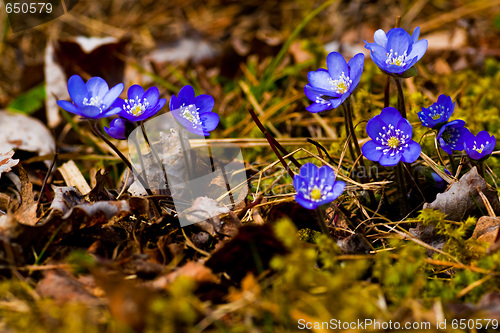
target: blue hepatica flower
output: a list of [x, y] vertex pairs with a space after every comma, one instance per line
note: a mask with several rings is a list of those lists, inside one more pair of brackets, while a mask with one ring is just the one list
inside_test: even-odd
[[146, 91], [139, 85], [132, 85], [127, 92], [127, 99], [124, 100], [120, 98], [117, 99], [113, 106], [120, 108], [119, 116], [120, 116], [132, 122], [144, 120], [153, 116], [166, 104], [166, 99], [159, 99], [159, 89], [153, 86]]
[[466, 135], [469, 131], [465, 126], [465, 121], [458, 119], [445, 124], [440, 129], [437, 135], [437, 139], [441, 147], [446, 153], [451, 154], [453, 150], [464, 150], [464, 140]]
[[371, 51], [371, 57], [375, 64], [382, 70], [388, 73], [395, 74], [401, 74], [408, 70], [418, 61], [422, 58], [426, 51], [428, 46], [427, 40], [423, 39], [418, 41], [420, 29], [418, 26], [411, 37], [403, 28], [397, 28], [391, 29], [386, 33], [381, 29], [377, 30], [374, 35], [374, 43], [369, 43], [365, 41], [365, 47]]
[[113, 120], [112, 120], [109, 128], [105, 127], [104, 128], [105, 132], [110, 136], [116, 139], [122, 140], [126, 139], [125, 128], [126, 120], [121, 118], [117, 118]]
[[430, 128], [436, 128], [443, 124], [447, 122], [454, 110], [455, 104], [449, 96], [444, 95], [440, 95], [436, 103], [432, 104], [429, 108], [422, 108], [422, 111], [418, 113], [419, 118], [421, 121], [423, 126]]
[[493, 151], [495, 147], [496, 141], [495, 136], [491, 135], [486, 131], [481, 131], [475, 136], [469, 132], [465, 135], [464, 143], [464, 147], [466, 152], [471, 159], [478, 160], [488, 157]]
[[124, 86], [122, 83], [119, 84], [110, 89], [106, 81], [99, 77], [92, 77], [85, 83], [79, 75], [72, 75], [68, 81], [68, 91], [73, 102], [73, 103], [61, 100], [56, 102], [60, 107], [67, 111], [81, 116], [86, 118], [97, 119], [107, 117], [117, 113], [121, 110], [115, 107], [111, 107], [123, 90]]
[[309, 112], [315, 113], [336, 108], [350, 95], [359, 83], [363, 69], [364, 61], [364, 55], [360, 53], [356, 55], [347, 63], [340, 53], [336, 52], [332, 52], [327, 57], [326, 61], [328, 70], [320, 69], [316, 71], [312, 71], [308, 73], [309, 84], [305, 86], [304, 91], [307, 97], [314, 103], [306, 108]]
[[398, 164], [400, 160], [407, 163], [411, 163], [418, 159], [421, 152], [421, 148], [419, 144], [412, 140], [412, 127], [409, 121], [403, 118], [397, 109], [390, 107], [385, 107], [381, 113], [368, 121], [366, 128], [367, 133], [372, 140], [365, 143], [362, 148], [362, 153], [367, 159], [378, 162], [384, 166], [393, 166]]
[[217, 126], [219, 122], [219, 115], [213, 112], [214, 100], [212, 96], [204, 94], [195, 97], [194, 89], [188, 85], [181, 89], [177, 97], [175, 95], [171, 98], [169, 107], [174, 117], [190, 132], [197, 135], [210, 136], [209, 132], [214, 130]]
[[293, 184], [296, 191], [295, 200], [303, 207], [307, 209], [314, 209], [322, 205], [333, 201], [344, 192], [346, 184], [342, 181], [336, 181], [336, 177], [332, 168], [326, 165], [319, 168], [315, 165], [311, 163], [307, 163], [300, 168], [299, 174], [293, 178]]

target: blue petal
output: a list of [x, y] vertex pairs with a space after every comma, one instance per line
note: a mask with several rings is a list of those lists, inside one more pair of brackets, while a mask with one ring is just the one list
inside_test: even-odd
[[299, 175], [295, 175], [293, 178], [293, 185], [297, 193], [299, 193], [300, 189], [302, 188], [306, 188], [308, 187], [308, 183], [304, 178]]
[[417, 59], [417, 61], [421, 59], [425, 53], [428, 47], [428, 41], [424, 39], [419, 41], [412, 45], [412, 49], [410, 53], [408, 54], [408, 58], [413, 59], [415, 56]]
[[110, 106], [116, 101], [118, 97], [122, 92], [124, 88], [124, 87], [123, 83], [119, 83], [121, 84], [118, 84], [112, 88], [105, 94], [103, 98], [102, 103], [105, 107], [106, 108]]
[[195, 96], [195, 93], [193, 87], [189, 85], [185, 85], [179, 92], [178, 97], [181, 101], [181, 103], [191, 104], [191, 103]]
[[409, 135], [409, 138], [413, 137], [412, 136], [412, 127], [410, 123], [407, 119], [403, 118], [397, 123], [396, 128], [401, 130], [405, 135]]
[[85, 117], [87, 118], [96, 119], [102, 118], [102, 116], [101, 112], [99, 108], [94, 106], [84, 106], [79, 108], [80, 110], [80, 114]]
[[420, 33], [420, 28], [417, 26], [414, 30], [412, 36], [413, 42], [416, 43], [417, 43]]
[[352, 81], [351, 88], [350, 86], [349, 91], [352, 92], [356, 87], [359, 83], [363, 69], [365, 57], [364, 54], [361, 53], [357, 54], [352, 58], [351, 58], [348, 64], [349, 70], [349, 76]]
[[152, 115], [156, 114], [156, 113], [164, 107], [166, 103], [166, 99], [162, 98], [160, 99], [159, 99], [157, 104], [154, 110]]
[[143, 99], [148, 101], [149, 102], [149, 106], [150, 108], [154, 108], [158, 102], [159, 96], [159, 91], [157, 87], [151, 87], [146, 91], [142, 97]]
[[384, 166], [394, 166], [398, 164], [402, 157], [402, 155], [400, 154], [395, 154], [392, 156], [391, 157], [389, 153], [387, 154], [382, 154], [381, 158], [379, 159], [379, 163]]
[[200, 113], [211, 112], [214, 107], [214, 98], [211, 96], [206, 94], [202, 94], [194, 98], [193, 102], [199, 110], [197, 111]]
[[308, 180], [314, 179], [317, 177], [319, 170], [318, 172], [318, 168], [315, 164], [311, 163], [306, 163], [300, 168], [299, 172], [300, 176], [301, 176]]
[[333, 193], [334, 200], [340, 196], [343, 193], [346, 186], [346, 183], [342, 181], [336, 181], [332, 191]]
[[374, 140], [378, 137], [379, 137], [379, 133], [385, 134], [386, 131], [387, 133], [387, 128], [384, 131], [383, 127], [387, 127], [387, 125], [380, 117], [381, 116], [376, 116], [374, 117], [368, 121], [366, 128], [367, 133], [370, 138]]
[[[408, 50], [413, 46], [413, 41], [411, 37], [404, 29], [400, 28], [394, 28], [389, 30], [387, 34], [388, 42], [386, 47], [387, 51], [393, 50], [393, 52], [397, 52], [398, 56], [403, 54], [406, 51], [410, 51], [412, 50]], [[410, 53], [408, 52], [407, 55]]]
[[325, 185], [333, 185], [333, 184], [335, 180], [335, 173], [333, 169], [329, 166], [328, 165], [324, 165], [319, 169], [318, 176], [320, 182], [324, 182]]
[[486, 155], [488, 155], [492, 153], [494, 149], [496, 144], [496, 140], [494, 136], [491, 136], [489, 140], [490, 143], [486, 145], [485, 146], [483, 153]]
[[330, 103], [332, 108], [334, 109], [340, 106], [343, 101], [344, 101], [348, 95], [347, 93], [343, 95], [342, 98], [332, 99], [330, 99]]
[[382, 146], [377, 144], [374, 140], [370, 140], [363, 145], [361, 149], [362, 151], [363, 156], [364, 156], [369, 160], [376, 162], [378, 162], [380, 159], [382, 155], [382, 150], [377, 150], [377, 148]]
[[121, 140], [126, 139], [125, 132], [125, 122], [122, 118], [117, 118], [113, 120], [112, 121], [109, 128], [105, 127], [104, 128], [105, 132], [110, 136], [116, 139], [117, 139]]
[[61, 101], [57, 101], [57, 104], [63, 109], [74, 114], [82, 116], [81, 112], [77, 106], [72, 103], [68, 101], [60, 100]]
[[440, 137], [438, 137], [438, 141], [440, 146], [442, 150], [451, 155], [453, 153], [451, 148], [448, 143], [447, 143]]
[[306, 110], [312, 113], [316, 113], [332, 109], [331, 103], [329, 102], [326, 104], [314, 103], [307, 107], [306, 106]]
[[381, 29], [378, 29], [374, 34], [374, 42], [384, 48], [386, 48], [388, 39], [387, 38], [385, 31]]
[[84, 99], [87, 95], [87, 89], [84, 82], [81, 77], [77, 75], [72, 75], [68, 81], [68, 91], [70, 95], [71, 98], [75, 104], [80, 106], [84, 105], [82, 103]]
[[316, 102], [316, 96], [323, 100], [328, 100], [331, 98], [338, 98], [342, 96], [342, 94], [336, 93], [338, 92], [332, 90], [331, 87], [327, 90], [321, 88], [315, 87], [307, 83], [304, 89], [304, 90], [307, 96], [314, 102]]
[[336, 52], [331, 52], [333, 53], [328, 54], [326, 61], [328, 70], [328, 74], [329, 73], [331, 78], [335, 80], [339, 78], [343, 72], [346, 76], [349, 75], [349, 72], [347, 64], [344, 58], [340, 53]]
[[140, 100], [143, 96], [145, 93], [144, 89], [139, 85], [135, 84], [130, 87], [127, 92], [127, 98], [130, 100]]
[[428, 116], [428, 114], [429, 110], [425, 108], [422, 108], [422, 111], [418, 112], [418, 114], [417, 114], [423, 126], [430, 128], [433, 128], [437, 123], [435, 120]]
[[91, 94], [89, 95], [93, 97], [99, 97], [101, 100], [109, 89], [109, 87], [105, 80], [99, 77], [92, 77], [87, 81], [86, 86], [87, 91]]
[[204, 131], [213, 131], [217, 126], [219, 122], [219, 115], [213, 112], [208, 112], [200, 114], [200, 119], [202, 122]]
[[381, 120], [387, 124], [391, 124], [396, 125], [402, 117], [398, 110], [396, 108], [392, 107], [385, 107], [381, 112], [379, 116]]
[[408, 143], [408, 147], [403, 149], [402, 157], [402, 161], [408, 163], [412, 163], [416, 161], [420, 155], [421, 151], [421, 146], [416, 142], [412, 140]]
[[307, 209], [312, 210], [318, 207], [318, 205], [317, 203], [310, 200], [308, 200], [302, 197], [302, 194], [298, 193], [295, 197], [296, 202], [303, 207]]
[[[321, 89], [330, 96], [332, 96], [333, 92], [336, 96], [337, 97], [341, 95], [339, 94], [332, 89], [332, 85], [329, 80], [333, 79], [331, 78], [329, 73], [324, 71], [312, 71], [308, 73], [308, 79], [310, 83], [311, 86], [316, 89], [317, 88]], [[347, 76], [347, 71], [346, 74]]]
[[181, 104], [179, 99], [174, 95], [170, 98], [169, 107], [170, 111], [180, 108]]

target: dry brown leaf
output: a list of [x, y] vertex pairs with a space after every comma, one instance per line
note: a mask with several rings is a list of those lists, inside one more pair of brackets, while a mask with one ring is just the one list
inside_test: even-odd
[[46, 99], [45, 103], [46, 109], [47, 122], [49, 127], [53, 128], [60, 124], [61, 118], [59, 111], [59, 107], [57, 104], [57, 100], [66, 100], [70, 98], [67, 88], [67, 78], [64, 70], [57, 60], [55, 54], [54, 42], [50, 41], [47, 45], [45, 52], [45, 56], [44, 73], [45, 79]]
[[152, 287], [158, 289], [163, 289], [173, 282], [178, 278], [182, 276], [191, 278], [199, 283], [203, 283], [207, 282], [212, 283], [218, 283], [221, 281], [212, 273], [211, 269], [198, 262], [190, 261], [183, 266], [172, 272], [166, 275], [162, 276], [158, 278], [152, 282]]
[[[55, 143], [51, 133], [42, 122], [37, 119], [21, 114], [16, 114], [5, 111], [0, 111], [0, 152], [10, 151], [15, 148], [37, 153], [40, 155], [47, 155], [53, 153], [55, 149]], [[46, 161], [48, 166], [50, 165], [50, 161]]]
[[12, 159], [13, 154], [14, 156], [14, 151], [12, 150], [6, 153], [1, 153], [0, 151], [0, 176], [1, 178], [1, 174], [5, 172], [9, 172], [13, 166], [17, 165], [20, 161], [17, 159]]
[[21, 181], [21, 196], [22, 200], [21, 204], [15, 213], [15, 217], [19, 223], [27, 225], [34, 226], [38, 222], [37, 213], [37, 203], [34, 199], [34, 195], [32, 189], [33, 185], [29, 182], [29, 178], [24, 169], [25, 168], [19, 167], [19, 177]]
[[469, 215], [474, 215], [480, 208], [483, 212], [487, 212], [485, 206], [478, 191], [479, 190], [484, 194], [490, 203], [494, 211], [499, 215], [500, 211], [500, 205], [496, 191], [490, 188], [483, 178], [477, 172], [476, 166], [461, 178], [459, 181], [452, 184], [446, 192], [438, 194], [435, 200], [431, 203], [424, 204], [424, 209], [429, 208], [439, 210], [446, 214], [447, 219], [455, 221], [460, 221]]

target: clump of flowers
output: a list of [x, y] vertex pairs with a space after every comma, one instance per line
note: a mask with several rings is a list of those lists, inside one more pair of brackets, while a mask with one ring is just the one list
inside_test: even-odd
[[384, 166], [394, 166], [401, 161], [411, 163], [418, 159], [421, 152], [421, 148], [419, 144], [412, 139], [412, 127], [408, 120], [402, 117], [398, 110], [392, 107], [388, 107], [383, 109], [381, 113], [368, 121], [366, 128], [367, 133], [372, 140], [365, 143], [362, 148], [363, 155], [370, 160], [378, 162]]
[[312, 71], [308, 73], [309, 84], [305, 86], [304, 91], [307, 97], [314, 103], [306, 108], [309, 112], [315, 113], [336, 108], [342, 104], [351, 94], [359, 83], [363, 69], [364, 61], [364, 55], [360, 53], [356, 55], [347, 63], [340, 53], [336, 52], [332, 52], [327, 57], [327, 70], [321, 68], [316, 71]]
[[219, 115], [213, 112], [214, 100], [212, 96], [204, 94], [196, 96], [193, 88], [189, 84], [180, 90], [178, 96], [172, 96], [169, 106], [172, 114], [175, 118], [180, 123], [191, 133], [202, 136], [209, 136], [211, 131], [213, 131], [217, 126], [219, 122]]
[[471, 159], [476, 160], [483, 160], [489, 157], [489, 156], [493, 151], [495, 147], [496, 141], [495, 136], [491, 135], [486, 131], [481, 131], [475, 136], [469, 132], [465, 136], [464, 143], [464, 147], [467, 154]]
[[304, 208], [312, 210], [322, 205], [333, 201], [339, 197], [343, 192], [346, 186], [345, 182], [336, 180], [336, 175], [332, 168], [326, 165], [319, 168], [312, 163], [306, 163], [300, 169], [299, 174], [293, 178], [293, 184], [296, 191], [295, 200]]
[[120, 112], [120, 107], [112, 107], [113, 104], [124, 89], [123, 83], [118, 84], [110, 89], [105, 80], [99, 77], [92, 77], [85, 84], [81, 77], [77, 75], [72, 75], [68, 81], [68, 91], [73, 102], [61, 100], [57, 102], [60, 107], [67, 111], [85, 118], [94, 119], [98, 119], [111, 116]]
[[382, 70], [387, 73], [394, 74], [401, 74], [410, 69], [418, 61], [422, 58], [426, 51], [428, 46], [427, 40], [423, 39], [419, 41], [420, 28], [416, 27], [411, 37], [403, 28], [396, 28], [390, 29], [386, 34], [381, 28], [374, 33], [374, 43], [369, 43], [365, 41], [365, 48], [369, 49], [373, 62]]
[[454, 110], [455, 104], [449, 96], [443, 94], [438, 97], [437, 102], [433, 104], [428, 108], [423, 108], [418, 114], [423, 126], [436, 129], [441, 126], [448, 121]]

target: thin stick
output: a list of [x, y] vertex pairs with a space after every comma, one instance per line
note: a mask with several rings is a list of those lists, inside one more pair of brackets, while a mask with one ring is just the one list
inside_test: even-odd
[[58, 152], [56, 151], [52, 162], [44, 178], [40, 192], [40, 194], [37, 201], [37, 206], [36, 204], [37, 210], [38, 210], [43, 192], [44, 191], [47, 184], [48, 180], [49, 177], [52, 172], [52, 170], [57, 161], [58, 156]]
[[157, 162], [161, 167], [163, 174], [164, 179], [165, 181], [165, 185], [166, 189], [169, 189], [169, 187], [167, 175], [164, 164], [163, 164], [154, 148], [151, 144], [149, 140], [144, 126], [144, 122], [142, 120], [140, 123], [141, 130], [147, 144], [150, 148]]
[[251, 113], [252, 118], [257, 125], [258, 127], [265, 136], [269, 143], [273, 151], [278, 158], [281, 163], [291, 177], [293, 179], [295, 175], [289, 167], [287, 163], [286, 163], [276, 147], [274, 141], [272, 137], [269, 133], [264, 127], [251, 107], [247, 110]]
[[142, 177], [133, 166], [130, 162], [117, 147], [106, 138], [100, 131], [98, 127], [97, 122], [94, 122], [93, 130], [95, 134], [105, 142], [120, 158], [133, 173], [135, 176], [136, 174], [139, 181], [146, 191], [148, 195], [153, 195], [153, 194]]

